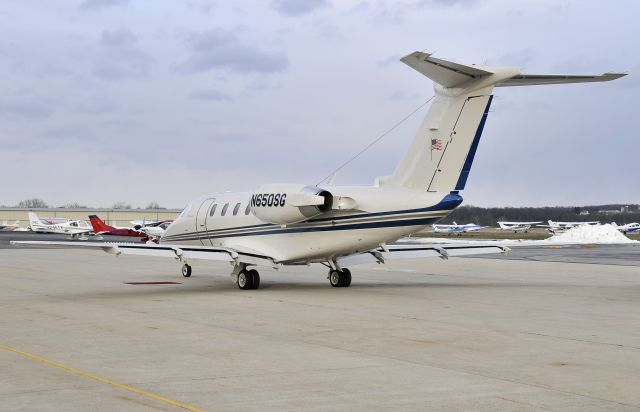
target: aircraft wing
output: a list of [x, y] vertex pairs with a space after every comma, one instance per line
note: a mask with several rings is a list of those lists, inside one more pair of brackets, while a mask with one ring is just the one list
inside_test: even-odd
[[471, 243], [455, 242], [457, 243], [421, 244], [409, 242], [390, 245], [354, 255], [342, 257], [337, 259], [340, 266], [350, 266], [369, 263], [383, 263], [387, 261], [406, 259], [437, 257], [444, 259], [451, 257], [479, 254], [501, 253], [505, 254], [511, 249], [506, 246], [494, 243], [493, 244]]
[[99, 250], [116, 255], [137, 255], [173, 258], [182, 261], [193, 259], [224, 261], [232, 262], [236, 261], [249, 264], [268, 266], [273, 266], [274, 262], [271, 257], [246, 251], [239, 251], [234, 249], [199, 246], [176, 245], [164, 244], [93, 242], [68, 242], [46, 241], [10, 241], [11, 245], [15, 246], [45, 248]]

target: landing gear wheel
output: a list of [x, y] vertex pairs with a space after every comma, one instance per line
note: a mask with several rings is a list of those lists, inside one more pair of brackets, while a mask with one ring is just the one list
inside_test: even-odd
[[329, 275], [329, 280], [332, 287], [341, 287], [343, 283], [343, 277], [341, 272], [340, 271], [332, 270]]
[[332, 270], [329, 275], [329, 280], [332, 287], [349, 287], [351, 283], [351, 272], [345, 268], [340, 271]]
[[239, 288], [243, 290], [245, 290], [252, 289], [253, 283], [253, 278], [249, 273], [248, 271], [243, 271], [238, 274], [238, 279], [237, 283]]
[[247, 271], [247, 275], [250, 276], [252, 285], [251, 289], [258, 289], [260, 285], [260, 278], [259, 274], [257, 270], [252, 269], [252, 270]]
[[192, 273], [192, 268], [190, 265], [186, 264], [185, 263], [182, 267], [182, 273], [183, 277], [190, 277]]
[[351, 273], [349, 269], [344, 268], [343, 270], [342, 268], [342, 275], [343, 281], [341, 286], [344, 287], [349, 287], [351, 283]]

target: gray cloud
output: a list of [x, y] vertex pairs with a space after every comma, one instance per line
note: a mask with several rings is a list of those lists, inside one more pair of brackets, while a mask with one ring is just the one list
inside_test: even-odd
[[92, 114], [101, 114], [110, 113], [118, 109], [118, 106], [112, 102], [101, 98], [96, 97], [94, 98], [87, 99], [79, 104], [75, 104], [72, 108], [76, 111], [81, 113]]
[[130, 78], [138, 78], [147, 76], [150, 71], [153, 59], [137, 47], [137, 38], [134, 33], [127, 29], [118, 29], [120, 30], [106, 31], [102, 31], [100, 42], [100, 52], [92, 70], [94, 75], [105, 80], [120, 80]]
[[330, 4], [325, 0], [273, 0], [271, 3], [273, 9], [282, 15], [291, 16], [299, 16], [310, 13], [320, 8], [328, 6]]
[[11, 115], [21, 118], [28, 118], [33, 119], [49, 117], [52, 113], [51, 105], [40, 101], [32, 100], [23, 100], [16, 100], [4, 102], [0, 102], [0, 113]]
[[129, 0], [84, 0], [79, 7], [82, 10], [96, 10], [110, 7], [127, 5], [129, 2]]
[[185, 2], [186, 6], [192, 9], [194, 9], [202, 13], [207, 14], [215, 7], [215, 3], [213, 1], [205, 0], [185, 0]]
[[184, 73], [194, 73], [218, 69], [225, 69], [232, 72], [243, 73], [264, 73], [279, 72], [285, 70], [288, 65], [288, 57], [282, 53], [264, 51], [242, 43], [234, 32], [220, 29], [214, 29], [199, 33], [193, 33], [186, 38], [186, 45], [192, 54], [178, 68]]
[[189, 97], [194, 100], [211, 101], [230, 101], [234, 99], [231, 96], [225, 93], [216, 90], [212, 90], [204, 90], [196, 91], [190, 94]]

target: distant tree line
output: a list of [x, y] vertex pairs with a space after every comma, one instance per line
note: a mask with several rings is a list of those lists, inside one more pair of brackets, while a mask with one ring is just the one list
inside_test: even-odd
[[[39, 198], [32, 198], [23, 200], [13, 207], [22, 208], [47, 208], [51, 207], [43, 200]], [[114, 203], [111, 208], [114, 209], [133, 209], [133, 206], [129, 203], [119, 201]], [[77, 202], [72, 202], [59, 207], [64, 208], [77, 208], [75, 209], [89, 208], [85, 205], [81, 204]], [[144, 209], [151, 209], [156, 210], [167, 209], [164, 207], [160, 206], [158, 202], [152, 200]], [[137, 209], [141, 209], [138, 206]]]
[[[454, 222], [459, 224], [474, 223], [484, 226], [496, 226], [498, 221], [542, 221], [546, 223], [547, 220], [560, 221], [599, 221], [603, 224], [613, 222], [620, 224], [635, 222], [640, 222], [640, 212], [639, 205], [609, 204], [611, 205], [603, 205], [579, 207], [520, 207], [488, 208], [472, 206], [460, 206], [439, 223], [446, 224]], [[602, 211], [620, 211], [623, 206], [628, 206], [628, 211], [617, 213], [606, 213]]]

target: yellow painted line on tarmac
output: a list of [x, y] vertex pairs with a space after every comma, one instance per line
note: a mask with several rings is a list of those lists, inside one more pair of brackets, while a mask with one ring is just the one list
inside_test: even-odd
[[28, 359], [50, 366], [58, 368], [75, 375], [100, 382], [111, 386], [143, 396], [147, 398], [151, 399], [193, 412], [204, 412], [205, 410], [188, 404], [164, 397], [160, 395], [134, 387], [118, 382], [87, 372], [68, 366], [52, 360], [7, 346], [0, 343], [0, 349], [16, 354]]

